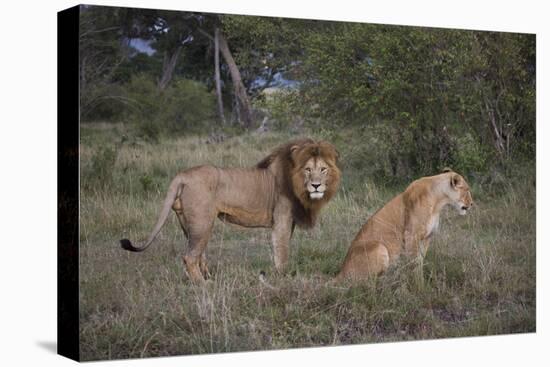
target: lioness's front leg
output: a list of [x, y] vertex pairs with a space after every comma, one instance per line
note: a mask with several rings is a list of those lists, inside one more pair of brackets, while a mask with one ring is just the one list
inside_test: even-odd
[[422, 242], [424, 235], [422, 223], [414, 219], [414, 215], [406, 219], [404, 235], [404, 248], [406, 256], [413, 259], [415, 268], [414, 271], [417, 283], [420, 288], [422, 288], [424, 284], [423, 264], [423, 260], [425, 253], [424, 249], [428, 247], [423, 246]]
[[272, 240], [275, 268], [279, 271], [283, 271], [288, 262], [289, 252], [289, 244], [293, 229], [292, 208], [291, 203], [286, 200], [281, 200], [275, 207], [273, 215]]

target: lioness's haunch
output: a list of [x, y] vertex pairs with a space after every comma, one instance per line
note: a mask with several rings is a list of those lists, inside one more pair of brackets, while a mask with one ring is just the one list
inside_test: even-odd
[[314, 226], [320, 210], [336, 193], [340, 180], [340, 171], [337, 166], [338, 154], [333, 145], [325, 141], [316, 142], [311, 139], [300, 139], [288, 143], [277, 148], [254, 167], [246, 168], [219, 168], [211, 166], [198, 166], [179, 173], [172, 181], [155, 227], [144, 244], [136, 247], [128, 239], [122, 239], [120, 243], [124, 249], [137, 252], [145, 250], [153, 241], [160, 231], [172, 209], [176, 214], [189, 244], [183, 258], [188, 273], [192, 281], [202, 281], [208, 274], [205, 255], [205, 251], [216, 218], [246, 227], [272, 228], [272, 241], [275, 265], [278, 270], [283, 270], [288, 260], [290, 238], [296, 225], [306, 228]]
[[349, 249], [341, 270], [335, 280], [340, 280], [345, 278], [360, 279], [386, 271], [390, 264], [398, 258], [402, 252], [409, 256], [423, 256], [427, 250], [433, 233], [438, 228], [440, 211], [447, 205], [452, 205], [463, 216], [472, 205], [473, 201], [468, 184], [462, 176], [446, 168], [442, 174], [419, 179], [410, 184], [406, 190], [395, 197], [368, 219], [354, 239]]

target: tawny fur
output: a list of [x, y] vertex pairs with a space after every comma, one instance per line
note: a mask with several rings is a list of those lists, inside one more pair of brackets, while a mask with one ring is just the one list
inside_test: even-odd
[[438, 226], [440, 212], [447, 205], [452, 205], [463, 215], [472, 206], [473, 201], [468, 184], [462, 176], [447, 169], [441, 174], [419, 179], [410, 184], [406, 190], [395, 197], [368, 219], [352, 242], [336, 280], [341, 280], [347, 278], [356, 280], [383, 273], [402, 254], [412, 257], [423, 256], [428, 249], [431, 237]]
[[192, 281], [202, 281], [208, 274], [205, 255], [205, 250], [216, 218], [245, 227], [255, 227], [272, 228], [272, 241], [275, 265], [278, 270], [283, 270], [288, 260], [290, 239], [295, 225], [307, 228], [314, 226], [320, 210], [335, 194], [339, 185], [341, 173], [337, 166], [338, 154], [333, 145], [324, 141], [316, 142], [311, 139], [300, 139], [288, 143], [277, 148], [254, 167], [246, 168], [219, 168], [211, 166], [202, 166], [191, 168], [178, 174], [171, 183], [159, 217], [153, 230], [146, 242], [141, 246], [133, 246], [128, 239], [121, 240], [122, 247], [130, 251], [142, 251], [148, 247], [159, 233], [167, 218], [171, 209], [175, 212], [186, 237], [189, 241], [189, 246], [183, 258], [188, 273]]

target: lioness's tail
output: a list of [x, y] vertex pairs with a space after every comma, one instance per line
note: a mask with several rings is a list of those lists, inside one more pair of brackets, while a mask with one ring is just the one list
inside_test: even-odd
[[120, 242], [122, 248], [129, 251], [136, 252], [140, 252], [145, 250], [151, 244], [158, 234], [165, 223], [173, 204], [175, 200], [179, 195], [183, 186], [183, 176], [178, 175], [171, 182], [162, 208], [159, 217], [155, 226], [149, 237], [145, 243], [141, 246], [136, 246], [132, 245], [131, 241], [127, 239], [121, 239]]

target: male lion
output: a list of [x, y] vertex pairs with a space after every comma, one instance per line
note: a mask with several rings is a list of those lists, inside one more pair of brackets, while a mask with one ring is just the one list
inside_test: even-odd
[[296, 224], [305, 228], [313, 227], [320, 210], [334, 195], [339, 185], [341, 172], [337, 166], [338, 154], [333, 145], [324, 141], [315, 142], [311, 139], [300, 139], [288, 143], [277, 148], [254, 167], [248, 168], [219, 168], [211, 166], [200, 166], [191, 168], [178, 174], [172, 181], [155, 227], [145, 243], [138, 247], [133, 246], [127, 238], [120, 241], [123, 248], [130, 251], [143, 251], [151, 244], [160, 231], [166, 220], [171, 208], [175, 211], [185, 235], [189, 242], [188, 248], [183, 257], [189, 277], [195, 282], [203, 281], [208, 274], [205, 255], [205, 250], [211, 234], [215, 218], [246, 227], [272, 228], [272, 239], [275, 267], [279, 270], [283, 270], [288, 260], [289, 242]]
[[447, 204], [455, 207], [461, 215], [465, 215], [467, 211], [473, 205], [473, 201], [469, 186], [463, 177], [449, 169], [445, 169], [442, 174], [418, 179], [409, 185], [405, 191], [394, 198], [367, 220], [351, 244], [341, 270], [335, 280], [340, 280], [347, 278], [358, 280], [382, 273], [397, 259], [402, 252], [409, 256], [422, 258], [428, 248], [432, 235], [438, 226], [440, 212]]

